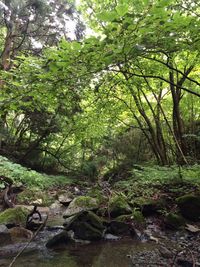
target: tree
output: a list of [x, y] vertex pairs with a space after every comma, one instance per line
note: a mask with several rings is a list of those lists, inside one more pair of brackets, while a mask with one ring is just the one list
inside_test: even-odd
[[[184, 1], [158, 1], [154, 3], [124, 1], [123, 3], [115, 1], [113, 4], [107, 2], [91, 1], [83, 4], [83, 8], [89, 12], [91, 23], [104, 37], [101, 46], [104, 52], [100, 57], [101, 63], [101, 68], [107, 71], [119, 76], [127, 88], [127, 92], [131, 93], [138, 111], [143, 121], [135, 115], [134, 116], [142, 130], [144, 122], [149, 131], [146, 135], [159, 162], [166, 164], [168, 163], [166, 147], [161, 119], [165, 121], [173, 138], [176, 149], [175, 153], [177, 159], [182, 163], [187, 163], [188, 152], [184, 136], [186, 133], [184, 129], [184, 120], [181, 114], [181, 101], [188, 93], [200, 98], [198, 90], [200, 83], [195, 70], [199, 64], [199, 36], [198, 32], [199, 22], [199, 10], [198, 5], [194, 4], [191, 9]], [[162, 93], [167, 90], [166, 98], [171, 92], [172, 106], [172, 123], [162, 103], [164, 101]], [[153, 97], [157, 104], [157, 115], [154, 110], [154, 106], [150, 100]], [[151, 112], [152, 118], [148, 117], [146, 109], [144, 108], [145, 102]]]
[[1, 68], [5, 70], [11, 69], [12, 61], [20, 51], [29, 52], [34, 54], [40, 52], [43, 47], [56, 45], [61, 38], [70, 38], [70, 28], [68, 24], [72, 27], [74, 26], [74, 38], [82, 38], [84, 27], [76, 10], [73, 2], [67, 2], [62, 0], [49, 2], [45, 0], [11, 1], [5, 0], [4, 2], [0, 1], [0, 14], [2, 18], [0, 22], [1, 38], [5, 40], [5, 41], [1, 48]]
[[[23, 62], [22, 57], [30, 55], [42, 55], [42, 50], [46, 47], [56, 46], [61, 38], [65, 38], [69, 41], [74, 38], [80, 40], [83, 36], [84, 26], [77, 11], [73, 2], [62, 1], [30, 0], [28, 1], [0, 1], [0, 14], [2, 18], [0, 21], [0, 37], [3, 40], [0, 45], [0, 67], [3, 78], [3, 71], [11, 72]], [[19, 93], [18, 91], [20, 84], [15, 81], [15, 86], [12, 85], [9, 89], [11, 99], [6, 105], [5, 101], [1, 101], [1, 114], [0, 125], [1, 137], [0, 146], [2, 149], [2, 140], [5, 140], [5, 136], [8, 131], [8, 127], [10, 118], [7, 118], [9, 112], [13, 112], [12, 116], [18, 121], [20, 116], [24, 116], [23, 120], [21, 121], [16, 130], [15, 143], [19, 148], [23, 142], [23, 138], [27, 131], [34, 128], [33, 135], [35, 130], [41, 128], [41, 122], [45, 119], [51, 119], [51, 116], [48, 110], [44, 109], [41, 112], [41, 106], [33, 98], [31, 94], [25, 93], [21, 88]], [[16, 105], [20, 108], [17, 113], [11, 96], [16, 94], [11, 90], [17, 90], [16, 95], [17, 101], [20, 97], [20, 105]], [[5, 85], [5, 81], [1, 77], [0, 84], [0, 88], [2, 96], [1, 100], [6, 100], [3, 96], [4, 92], [9, 88]], [[41, 130], [36, 133], [40, 133], [43, 138], [50, 134], [49, 129], [42, 134]], [[40, 63], [33, 58], [32, 58], [35, 63], [39, 68]], [[33, 82], [36, 73], [31, 72], [33, 75], [30, 82]], [[32, 147], [36, 146], [37, 143], [41, 143], [35, 141]], [[22, 56], [21, 60], [16, 60], [18, 56]], [[25, 69], [24, 79], [27, 78]], [[37, 72], [37, 68], [32, 69]], [[33, 120], [35, 120], [34, 126], [33, 125]], [[19, 77], [21, 74], [19, 70]], [[20, 114], [19, 110], [23, 112]], [[49, 127], [52, 128], [51, 124]]]
[[[199, 45], [198, 28], [200, 23], [198, 13], [198, 5], [193, 5], [192, 10], [181, 1], [157, 1], [151, 4], [141, 0], [133, 2], [128, 0], [111, 2], [107, 1], [88, 1], [83, 2], [84, 10], [90, 11], [91, 25], [98, 35], [86, 38], [81, 41], [71, 41], [61, 40], [56, 47], [44, 49], [42, 54], [33, 56], [22, 55], [15, 60], [12, 71], [3, 73], [6, 83], [2, 91], [1, 100], [6, 110], [12, 111], [6, 121], [10, 132], [13, 132], [16, 139], [13, 146], [24, 144], [22, 148], [21, 159], [25, 159], [37, 151], [45, 160], [53, 157], [63, 166], [77, 168], [84, 166], [84, 162], [93, 164], [101, 161], [101, 157], [112, 154], [107, 141], [113, 140], [113, 144], [118, 142], [123, 135], [131, 129], [138, 129], [141, 136], [146, 139], [158, 163], [163, 165], [170, 164], [175, 161], [181, 165], [198, 159], [196, 142], [198, 138], [197, 123], [199, 117], [198, 108], [200, 100], [199, 88], [200, 82], [198, 74], [199, 62]], [[114, 156], [109, 163], [123, 160], [124, 154], [120, 153], [119, 157]], [[21, 124], [16, 127], [15, 122], [23, 117]], [[195, 142], [191, 140], [192, 136], [196, 136]], [[195, 120], [190, 124], [191, 115]], [[32, 122], [34, 117], [36, 123]], [[43, 120], [48, 122], [43, 124]]]

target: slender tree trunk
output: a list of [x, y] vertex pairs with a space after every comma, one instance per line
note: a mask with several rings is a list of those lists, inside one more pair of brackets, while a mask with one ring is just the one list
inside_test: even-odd
[[[173, 85], [175, 83], [173, 71], [170, 71], [169, 76], [170, 80], [173, 84], [172, 83], [170, 86], [171, 96], [172, 94], [173, 106], [172, 118], [173, 122], [173, 128], [174, 134], [182, 151], [184, 156], [186, 156], [186, 150], [185, 143], [183, 137], [183, 132], [184, 134], [183, 127], [183, 122], [181, 117], [180, 108], [181, 93], [179, 88], [178, 88]], [[183, 164], [183, 159], [179, 152], [180, 152], [178, 148], [177, 151], [177, 162]]]
[[150, 141], [150, 145], [159, 163], [163, 165], [167, 165], [168, 163], [167, 155], [166, 154], [166, 150], [164, 150], [164, 147], [162, 143], [162, 137], [161, 139], [162, 132], [161, 127], [157, 118], [156, 117], [156, 116], [150, 103], [146, 97], [147, 104], [149, 105], [155, 121], [155, 123], [157, 127], [157, 131], [158, 135], [156, 133], [155, 128], [152, 124], [142, 105], [142, 101], [141, 101], [140, 97], [138, 97], [132, 87], [129, 83], [129, 78], [126, 73], [121, 70], [125, 78], [125, 79], [128, 83], [128, 88], [133, 98], [137, 108], [140, 114], [143, 118], [148, 127], [150, 135], [150, 138], [148, 138], [148, 141]]
[[12, 32], [9, 32], [8, 30], [6, 37], [4, 47], [4, 49], [1, 55], [1, 69], [5, 70], [9, 70], [11, 65], [10, 60], [10, 56], [12, 49]]
[[[154, 122], [155, 122], [155, 126], [154, 135], [157, 140], [156, 142], [160, 150], [161, 157], [162, 159], [162, 163], [163, 165], [168, 164], [168, 159], [167, 154], [164, 137], [163, 138], [163, 133], [160, 121], [160, 112], [159, 105], [157, 105], [157, 115], [153, 108], [148, 98], [141, 88], [140, 90], [142, 93], [150, 109], [153, 116]], [[159, 98], [157, 98], [157, 101], [159, 101]]]

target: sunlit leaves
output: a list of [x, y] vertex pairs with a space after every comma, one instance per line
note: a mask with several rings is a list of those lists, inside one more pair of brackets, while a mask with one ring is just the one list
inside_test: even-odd
[[100, 13], [97, 15], [97, 18], [101, 20], [101, 21], [110, 22], [114, 21], [117, 17], [117, 13], [114, 11], [104, 11]]
[[129, 7], [128, 4], [120, 4], [116, 6], [116, 10], [117, 12], [120, 16], [124, 16], [128, 11]]
[[[189, 88], [194, 91], [199, 89], [198, 85], [199, 79], [199, 41], [198, 30], [200, 25], [199, 19], [178, 6], [172, 1], [151, 1], [139, 0], [135, 1], [125, 0], [114, 1], [86, 0], [83, 9], [90, 12], [85, 15], [90, 17], [90, 25], [94, 26], [93, 30], [97, 32], [95, 36], [87, 37], [81, 42], [62, 40], [57, 47], [47, 48], [40, 57], [20, 56], [15, 63], [16, 68], [7, 77], [7, 83], [0, 99], [7, 103], [6, 109], [13, 112], [17, 110], [23, 114], [25, 108], [32, 111], [36, 108], [56, 115], [56, 119], [60, 127], [60, 133], [53, 133], [48, 138], [48, 143], [55, 151], [64, 138], [62, 159], [76, 158], [78, 162], [70, 164], [78, 165], [81, 161], [83, 150], [87, 150], [86, 155], [87, 159], [101, 147], [103, 140], [106, 136], [113, 136], [122, 132], [131, 125], [139, 127], [149, 136], [149, 128], [156, 129], [159, 120], [167, 147], [173, 146], [166, 123], [166, 117], [172, 127], [173, 102], [170, 93], [170, 72], [174, 74], [173, 86], [177, 86], [178, 82], [183, 79], [180, 103], [183, 120], [187, 124], [191, 116], [191, 106], [196, 117], [199, 110], [197, 100], [190, 101], [188, 93], [184, 93], [184, 87]], [[195, 66], [186, 78], [186, 71], [190, 65]], [[24, 95], [29, 96], [29, 101], [24, 101]], [[160, 105], [164, 111], [164, 115], [161, 111]]]

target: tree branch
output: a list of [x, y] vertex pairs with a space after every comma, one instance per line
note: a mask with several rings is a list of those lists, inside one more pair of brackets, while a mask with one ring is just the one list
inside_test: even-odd
[[[124, 74], [129, 74], [132, 78], [133, 76], [137, 77], [146, 78], [154, 79], [158, 79], [164, 81], [169, 84], [175, 86], [176, 86], [178, 85], [174, 83], [163, 77], [156, 75], [146, 75], [145, 73], [145, 75], [134, 73], [124, 70], [123, 71]], [[200, 97], [200, 93], [199, 93], [192, 91], [189, 89], [181, 86], [180, 89], [184, 90], [185, 91], [198, 97]], [[115, 72], [122, 73], [122, 70], [112, 69], [108, 69], [111, 71]]]

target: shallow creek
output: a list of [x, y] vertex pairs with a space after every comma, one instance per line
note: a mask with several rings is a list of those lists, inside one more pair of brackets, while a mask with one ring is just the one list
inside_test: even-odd
[[[17, 259], [13, 267], [127, 267], [131, 266], [131, 259], [126, 256], [129, 255], [133, 255], [140, 251], [151, 251], [156, 248], [156, 244], [151, 242], [149, 243], [143, 243], [139, 241], [131, 239], [126, 239], [115, 241], [107, 241], [95, 242], [88, 244], [83, 244], [77, 243], [58, 250], [48, 250], [45, 246], [47, 240], [63, 230], [59, 229], [58, 230], [48, 231], [47, 230], [41, 231], [25, 250]], [[26, 243], [17, 243], [1, 247], [0, 243], [0, 267], [8, 267], [14, 256], [24, 247]], [[63, 220], [59, 217], [53, 217], [48, 222], [48, 226], [63, 225]]]
[[[14, 266], [19, 267], [75, 267], [127, 267], [131, 266], [131, 260], [126, 256], [129, 254], [133, 255], [139, 251], [150, 251], [155, 248], [155, 244], [151, 243], [141, 243], [141, 242], [128, 239], [129, 240], [111, 241], [106, 241], [95, 243], [87, 244], [78, 244], [68, 247], [64, 249], [55, 251], [47, 250], [45, 247], [44, 239], [39, 242], [39, 240], [32, 243], [28, 249], [16, 260]], [[11, 257], [3, 258], [3, 254], [0, 261], [0, 266], [9, 266], [9, 264], [12, 259]], [[8, 245], [6, 249], [9, 249]]]
[[[81, 244], [79, 243], [68, 245], [64, 248], [57, 250], [48, 250], [45, 245], [47, 240], [63, 230], [59, 229], [50, 230], [52, 231], [47, 230], [41, 231], [25, 250], [17, 259], [13, 266], [14, 267], [134, 267], [145, 267], [159, 267], [169, 267], [172, 259], [167, 258], [167, 259], [160, 258], [159, 253], [159, 248], [164, 242], [172, 251], [182, 237], [184, 242], [189, 243], [186, 239], [192, 237], [186, 233], [176, 232], [177, 233], [172, 232], [168, 235], [164, 233], [157, 231], [159, 242], [157, 245], [154, 239], [154, 241], [143, 242], [129, 238], [116, 241], [107, 241], [95, 242], [88, 244]], [[8, 267], [14, 257], [26, 244], [26, 242], [21, 243], [16, 243], [2, 247], [0, 243], [0, 267]], [[60, 218], [53, 217], [48, 222], [48, 226], [62, 225], [64, 221]], [[131, 254], [131, 259], [126, 256]], [[154, 231], [156, 229], [154, 225], [153, 227]]]

